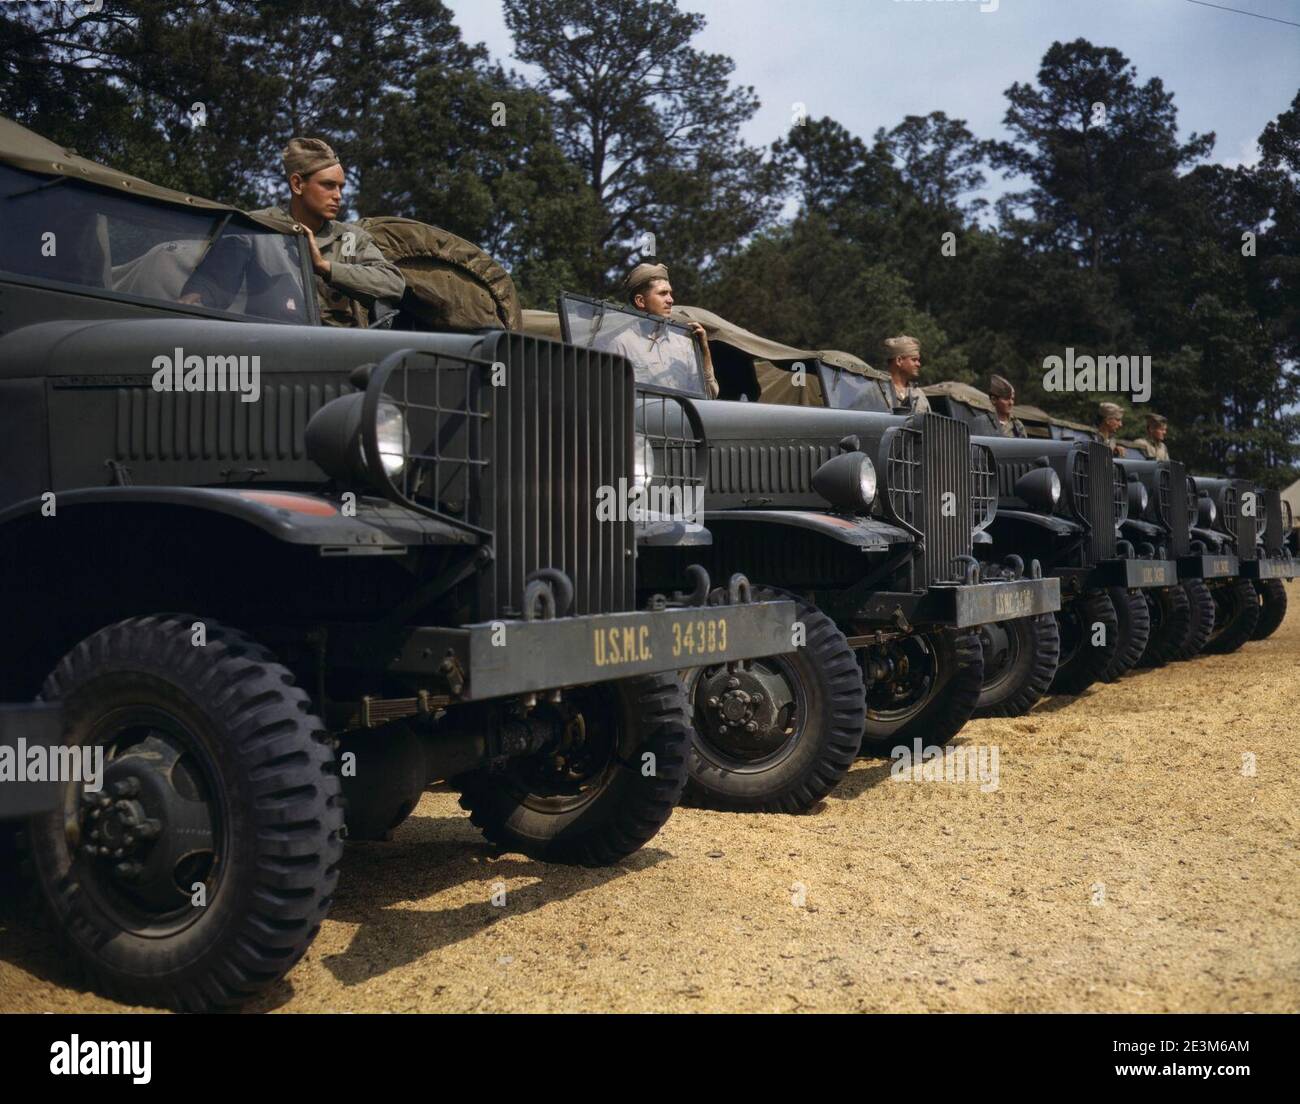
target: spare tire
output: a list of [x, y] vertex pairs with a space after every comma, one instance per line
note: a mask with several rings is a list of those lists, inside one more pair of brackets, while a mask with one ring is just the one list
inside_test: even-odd
[[401, 313], [412, 328], [424, 330], [471, 330], [488, 328], [523, 329], [522, 310], [513, 280], [502, 266], [478, 246], [446, 230], [407, 218], [378, 217], [361, 220], [358, 224], [371, 235], [383, 255], [401, 270], [407, 285], [401, 303]]

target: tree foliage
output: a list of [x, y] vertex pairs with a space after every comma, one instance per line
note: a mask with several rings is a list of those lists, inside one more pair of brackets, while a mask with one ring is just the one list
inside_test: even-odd
[[[848, 349], [871, 360], [882, 337], [907, 331], [923, 339], [926, 379], [1010, 377], [1023, 399], [1087, 420], [1101, 395], [1043, 393], [1044, 357], [1075, 353], [1151, 356], [1154, 407], [1171, 418], [1171, 448], [1195, 470], [1226, 471], [1282, 484], [1295, 477], [1300, 426], [1300, 95], [1262, 131], [1258, 164], [1235, 168], [1205, 163], [1215, 136], [1180, 133], [1174, 97], [1156, 76], [1143, 79], [1120, 50], [1082, 40], [1049, 45], [1034, 77], [1006, 89], [1008, 139], [986, 142], [945, 112], [908, 116], [864, 141], [833, 118], [800, 119], [766, 151], [740, 137], [759, 106], [755, 89], [735, 83], [732, 59], [696, 46], [706, 21], [674, 0], [503, 0], [516, 57], [540, 74], [527, 80], [464, 40], [442, 0], [118, 0], [97, 13], [77, 4], [0, 3], [0, 111], [81, 153], [175, 188], [253, 206], [284, 198], [278, 152], [292, 134], [318, 134], [336, 146], [348, 171], [351, 214], [402, 214], [447, 228], [484, 246], [511, 269], [527, 306], [549, 306], [560, 289], [605, 293], [648, 247], [672, 269], [678, 300], [707, 306], [763, 334], [804, 347]], [[1017, 182], [990, 210], [979, 194], [997, 169]], [[1128, 403], [1127, 433], [1142, 433], [1141, 405]]]

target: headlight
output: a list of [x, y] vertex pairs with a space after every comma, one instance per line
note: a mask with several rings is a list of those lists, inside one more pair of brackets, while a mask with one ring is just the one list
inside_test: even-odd
[[326, 403], [312, 415], [305, 429], [305, 445], [307, 456], [332, 478], [344, 484], [354, 484], [367, 482], [361, 442], [361, 418], [365, 395], [357, 393], [341, 396]]
[[405, 466], [410, 449], [410, 437], [403, 414], [396, 404], [382, 400], [378, 405], [376, 426], [378, 449], [384, 470], [390, 477], [399, 474]]
[[1137, 479], [1129, 483], [1129, 490], [1130, 516], [1136, 518], [1145, 516], [1149, 503], [1149, 496], [1146, 486]]
[[648, 438], [645, 434], [638, 432], [634, 434], [634, 458], [633, 481], [636, 486], [648, 487], [652, 480], [655, 472], [653, 448]]
[[832, 458], [820, 466], [813, 476], [813, 489], [833, 506], [845, 511], [863, 513], [869, 511], [877, 492], [877, 482], [876, 471], [869, 457], [860, 452], [847, 452]]
[[[366, 395], [358, 393], [341, 396], [323, 405], [310, 419], [305, 430], [306, 455], [332, 478], [346, 484], [360, 484], [372, 482], [366, 455], [361, 423]], [[376, 412], [376, 437], [380, 461], [388, 477], [397, 475], [404, 469], [410, 450], [410, 437], [402, 410], [392, 401], [380, 400]]]
[[1217, 519], [1217, 508], [1213, 500], [1209, 496], [1199, 498], [1199, 527], [1204, 528], [1212, 528]]
[[1015, 485], [1015, 494], [1035, 510], [1042, 513], [1052, 513], [1059, 503], [1062, 489], [1061, 481], [1057, 473], [1051, 467], [1038, 467], [1027, 472], [1018, 479]]

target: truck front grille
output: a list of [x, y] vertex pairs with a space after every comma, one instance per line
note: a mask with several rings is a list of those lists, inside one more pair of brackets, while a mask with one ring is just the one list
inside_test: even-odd
[[1169, 553], [1176, 558], [1189, 554], [1190, 540], [1187, 499], [1187, 478], [1184, 465], [1177, 461], [1166, 461], [1159, 464], [1156, 474], [1158, 518], [1168, 533]]
[[926, 414], [912, 420], [913, 424], [919, 422], [922, 434], [923, 526], [925, 583], [956, 581], [965, 577], [965, 570], [958, 557], [972, 555], [971, 453], [969, 428], [963, 423], [937, 414]]
[[1090, 526], [1089, 549], [1092, 562], [1096, 563], [1113, 558], [1116, 554], [1115, 472], [1117, 467], [1106, 446], [1092, 441], [1086, 445], [1089, 455], [1089, 483], [1088, 522]]
[[[491, 565], [480, 572], [480, 616], [517, 616], [524, 612], [524, 592], [532, 574], [547, 567], [563, 572], [574, 585], [572, 613], [581, 615], [634, 609], [634, 526], [627, 493], [633, 485], [633, 380], [623, 359], [514, 333], [489, 334], [482, 359], [410, 350], [389, 357], [380, 367], [396, 362], [384, 384], [384, 398], [403, 411], [410, 440], [402, 473], [394, 480], [393, 497], [439, 517], [476, 528], [491, 543]], [[505, 365], [506, 386], [493, 386], [494, 365]], [[598, 514], [602, 500], [616, 507]]]
[[1277, 556], [1282, 554], [1285, 534], [1283, 504], [1279, 490], [1259, 488], [1257, 493], [1264, 506], [1263, 542], [1266, 555]]
[[[1234, 509], [1228, 514], [1226, 531], [1232, 536], [1235, 545], [1234, 552], [1240, 560], [1254, 560], [1256, 555], [1257, 526], [1261, 520], [1260, 515], [1265, 508], [1256, 488], [1245, 480], [1235, 480], [1225, 493], [1225, 504], [1228, 498], [1228, 492], [1233, 493]], [[1243, 508], [1244, 496], [1247, 492], [1253, 496], [1254, 505], [1253, 512], [1249, 513]]]

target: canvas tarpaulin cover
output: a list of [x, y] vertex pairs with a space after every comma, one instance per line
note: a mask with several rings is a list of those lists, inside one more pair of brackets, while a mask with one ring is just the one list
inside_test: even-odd
[[401, 308], [423, 327], [434, 329], [473, 329], [497, 327], [519, 331], [524, 323], [516, 289], [508, 272], [486, 252], [468, 241], [448, 231], [410, 219], [394, 217], [377, 217], [360, 220], [359, 225], [371, 234], [382, 253], [401, 270], [407, 284]]

